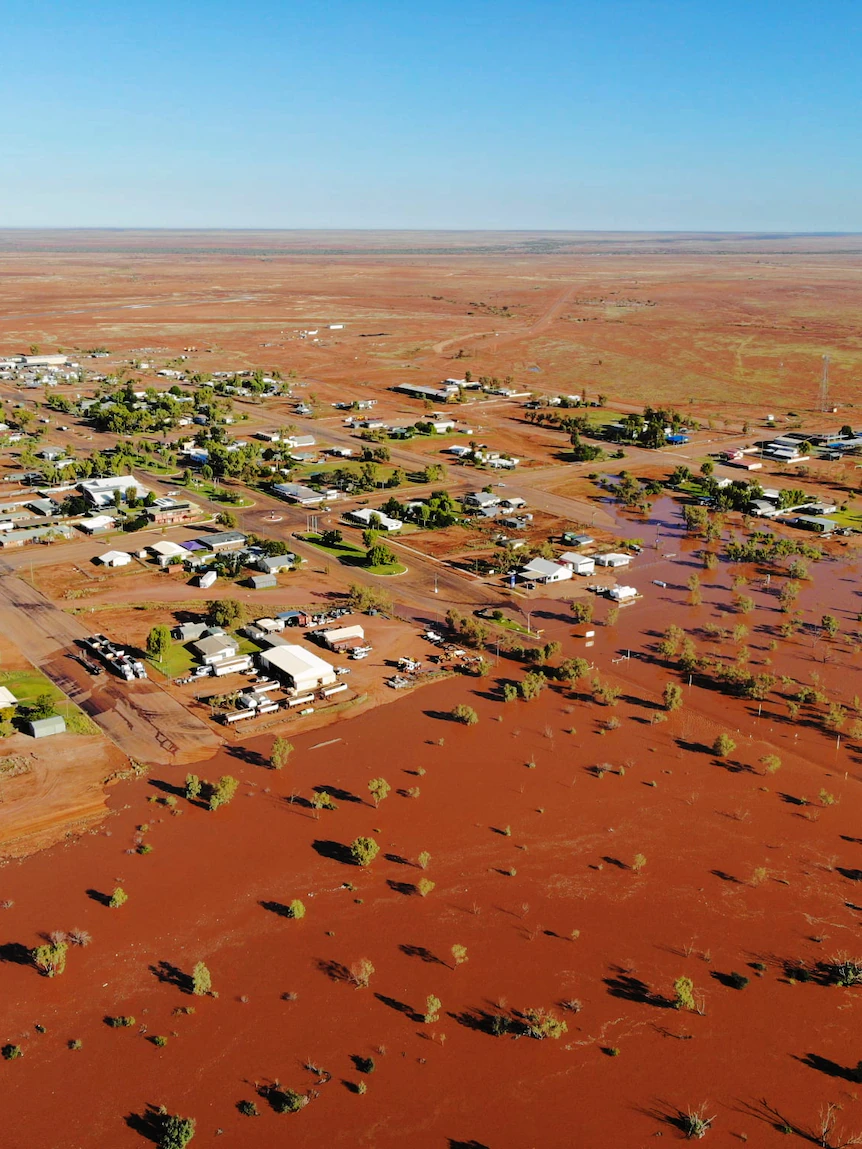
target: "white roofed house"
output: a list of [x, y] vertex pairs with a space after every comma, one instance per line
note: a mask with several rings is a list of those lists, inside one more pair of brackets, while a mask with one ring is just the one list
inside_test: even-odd
[[132, 557], [129, 553], [117, 550], [110, 550], [96, 556], [94, 561], [100, 564], [114, 568], [127, 565], [132, 561]]
[[192, 647], [204, 665], [215, 665], [233, 658], [237, 655], [239, 644], [232, 636], [225, 634], [210, 635], [192, 643]]
[[390, 532], [399, 531], [403, 525], [402, 521], [388, 516], [379, 511], [368, 508], [346, 512], [345, 518], [364, 527]]
[[79, 529], [88, 534], [93, 534], [102, 533], [112, 528], [115, 524], [115, 520], [112, 516], [106, 515], [98, 515], [79, 521], [77, 525]]
[[596, 555], [595, 558], [596, 565], [607, 567], [614, 569], [627, 566], [631, 563], [631, 556], [626, 554], [620, 553], [609, 552], [604, 554]]
[[145, 498], [149, 491], [131, 475], [122, 475], [86, 480], [82, 480], [78, 485], [82, 493], [97, 507], [103, 507], [113, 504], [115, 499], [115, 492], [119, 492], [123, 499], [131, 488], [139, 500]]
[[559, 562], [568, 566], [572, 569], [573, 573], [583, 576], [588, 576], [593, 574], [595, 570], [595, 560], [590, 556], [583, 555], [575, 552], [567, 552], [559, 556]]
[[572, 578], [572, 568], [568, 565], [541, 558], [534, 558], [518, 570], [518, 577], [523, 580], [534, 581], [546, 584], [564, 581]]

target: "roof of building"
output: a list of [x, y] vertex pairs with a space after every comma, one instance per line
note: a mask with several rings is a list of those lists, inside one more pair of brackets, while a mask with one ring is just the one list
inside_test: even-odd
[[131, 561], [131, 555], [127, 552], [116, 550], [110, 550], [95, 556], [97, 562], [107, 565], [125, 565]]
[[275, 575], [271, 573], [262, 573], [249, 576], [249, 584], [255, 589], [259, 589], [277, 586], [277, 581]]
[[563, 564], [538, 557], [533, 559], [521, 568], [521, 572], [530, 575], [534, 575], [538, 577], [548, 577], [569, 569]]
[[217, 634], [202, 638], [192, 644], [195, 651], [203, 657], [209, 657], [228, 650], [237, 651], [239, 644], [233, 637], [225, 634]]
[[0, 687], [0, 708], [12, 707], [18, 705], [18, 700], [8, 688], [4, 687]]
[[156, 554], [165, 557], [169, 557], [180, 556], [185, 554], [184, 548], [177, 543], [165, 539], [149, 545], [149, 549]]
[[247, 541], [247, 536], [241, 532], [235, 531], [222, 531], [199, 537], [197, 541], [207, 548], [212, 549], [222, 546], [238, 545], [243, 546]]
[[291, 644], [279, 644], [264, 652], [260, 656], [263, 661], [295, 679], [306, 678], [310, 673], [334, 678], [334, 670], [330, 664], [313, 653], [300, 646]]
[[106, 515], [99, 515], [81, 520], [78, 525], [82, 530], [89, 531], [95, 531], [105, 529], [114, 524], [116, 520], [112, 516]]
[[41, 719], [31, 720], [28, 724], [32, 735], [36, 737], [57, 734], [65, 732], [66, 728], [66, 723], [62, 716], [58, 715], [54, 715]]

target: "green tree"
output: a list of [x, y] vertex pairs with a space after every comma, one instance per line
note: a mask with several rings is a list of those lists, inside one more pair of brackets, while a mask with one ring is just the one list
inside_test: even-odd
[[221, 806], [229, 804], [234, 797], [239, 784], [237, 779], [229, 775], [225, 775], [220, 778], [216, 784], [212, 787], [209, 799], [209, 808], [212, 812]]
[[451, 711], [452, 716], [456, 721], [469, 726], [476, 724], [478, 721], [478, 716], [475, 710], [469, 706], [463, 703], [458, 703]]
[[201, 780], [197, 775], [190, 773], [186, 775], [185, 784], [185, 796], [187, 800], [192, 801], [198, 798], [201, 792], [202, 785]]
[[212, 981], [209, 969], [203, 961], [198, 961], [195, 965], [192, 972], [192, 991], [195, 996], [206, 996], [212, 992]]
[[683, 704], [683, 689], [677, 684], [668, 682], [665, 686], [663, 693], [663, 698], [665, 709], [670, 712], [681, 708]]
[[433, 1024], [439, 1021], [439, 1014], [442, 1004], [441, 1000], [432, 994], [429, 994], [426, 999], [423, 1021], [427, 1024]]
[[502, 695], [505, 702], [515, 701], [519, 696], [518, 689], [514, 684], [507, 682], [502, 686]]
[[537, 672], [528, 672], [518, 686], [522, 698], [529, 701], [538, 698], [547, 683], [544, 675]]
[[46, 976], [52, 978], [61, 974], [65, 971], [67, 947], [66, 941], [48, 942], [35, 948], [32, 952], [32, 959], [36, 968]]
[[28, 712], [28, 717], [38, 720], [53, 716], [56, 712], [53, 699], [49, 693], [43, 693], [38, 696]]
[[235, 529], [238, 523], [237, 516], [232, 512], [228, 510], [223, 510], [217, 514], [216, 519], [217, 523], [229, 530]]
[[694, 995], [694, 986], [692, 980], [684, 975], [675, 980], [674, 985], [675, 1000], [673, 1004], [676, 1009], [683, 1009], [691, 1011], [697, 1011], [697, 1004]]
[[147, 652], [152, 659], [162, 662], [170, 649], [172, 644], [170, 629], [166, 625], [158, 624], [151, 628], [147, 637]]
[[109, 900], [109, 906], [112, 908], [118, 908], [124, 905], [128, 901], [128, 896], [122, 887], [117, 886], [113, 891]]
[[356, 864], [362, 867], [366, 867], [371, 864], [379, 852], [380, 846], [372, 837], [359, 836], [353, 842], [350, 847], [350, 852], [353, 859]]
[[384, 778], [374, 778], [368, 782], [368, 788], [371, 794], [375, 807], [378, 807], [380, 802], [387, 797], [391, 789], [390, 785]]
[[294, 919], [300, 919], [304, 918], [306, 911], [304, 904], [300, 899], [294, 899], [289, 903], [288, 910], [288, 916]]
[[393, 551], [386, 545], [378, 542], [369, 548], [367, 552], [365, 562], [368, 567], [381, 567], [394, 565], [397, 563], [397, 559]]
[[572, 610], [574, 621], [579, 624], [591, 622], [593, 617], [593, 603], [589, 601], [575, 600], [572, 604]]
[[163, 1121], [158, 1143], [158, 1149], [184, 1149], [194, 1137], [195, 1131], [195, 1123], [194, 1119], [171, 1115], [166, 1115]]
[[211, 602], [209, 606], [208, 616], [211, 623], [227, 629], [238, 627], [246, 621], [248, 613], [247, 608], [244, 604], [234, 599], [224, 599]]
[[272, 746], [270, 756], [270, 763], [273, 769], [280, 770], [286, 765], [294, 749], [293, 745], [284, 737], [280, 736], [275, 738]]
[[823, 631], [830, 639], [834, 639], [838, 633], [839, 629], [839, 623], [837, 618], [831, 614], [823, 614], [821, 621], [821, 627]]
[[712, 751], [715, 756], [721, 758], [725, 758], [732, 754], [736, 748], [736, 744], [729, 734], [722, 732], [716, 738], [712, 747]]
[[776, 773], [780, 768], [782, 764], [781, 758], [774, 754], [767, 754], [762, 756], [759, 760], [764, 767], [765, 773], [770, 774]]

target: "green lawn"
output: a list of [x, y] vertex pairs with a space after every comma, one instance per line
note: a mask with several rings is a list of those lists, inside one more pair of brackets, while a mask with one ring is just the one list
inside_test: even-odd
[[331, 545], [323, 544], [319, 536], [305, 535], [300, 537], [314, 547], [327, 553], [338, 559], [339, 563], [346, 566], [361, 567], [370, 573], [378, 575], [394, 575], [404, 573], [407, 568], [399, 562], [373, 567], [366, 566], [365, 561], [367, 550], [345, 541]]
[[101, 731], [78, 707], [65, 696], [61, 690], [44, 675], [36, 669], [26, 670], [0, 670], [0, 684], [9, 689], [23, 706], [32, 706], [40, 695], [48, 695], [54, 704], [56, 712], [63, 717], [70, 732], [84, 734], [97, 734]]
[[149, 665], [157, 670], [167, 678], [175, 678], [184, 677], [196, 663], [195, 658], [190, 649], [181, 643], [175, 641], [170, 647], [163, 661], [158, 661], [149, 657], [146, 660]]

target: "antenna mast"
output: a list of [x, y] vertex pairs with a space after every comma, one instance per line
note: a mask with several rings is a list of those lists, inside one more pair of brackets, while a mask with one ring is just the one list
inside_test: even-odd
[[822, 356], [823, 362], [822, 374], [820, 388], [820, 397], [819, 406], [821, 412], [826, 412], [830, 409], [829, 400], [829, 354]]

